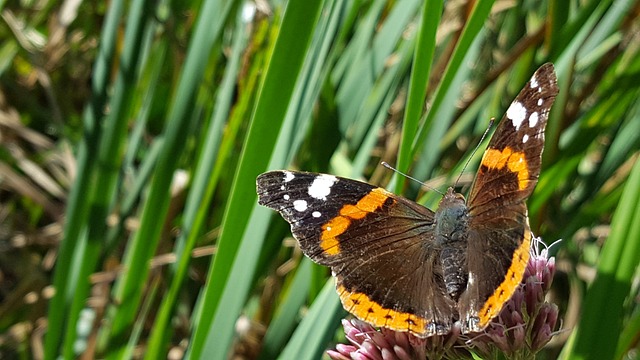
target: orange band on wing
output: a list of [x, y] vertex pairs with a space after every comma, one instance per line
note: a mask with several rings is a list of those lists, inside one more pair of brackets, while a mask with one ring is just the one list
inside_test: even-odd
[[389, 197], [389, 193], [385, 190], [381, 188], [374, 188], [354, 205], [348, 204], [341, 208], [338, 215], [326, 223], [322, 227], [322, 232], [320, 238], [320, 245], [326, 255], [336, 255], [340, 253], [339, 241], [337, 237], [345, 232], [351, 224], [352, 220], [358, 220], [363, 218], [368, 214], [373, 212], [381, 208]]
[[408, 331], [415, 335], [424, 337], [426, 335], [428, 320], [414, 314], [397, 311], [385, 308], [369, 298], [366, 294], [347, 290], [344, 286], [338, 284], [337, 291], [344, 308], [359, 319], [378, 327], [385, 327], [397, 331]]
[[524, 152], [514, 152], [509, 146], [502, 150], [487, 148], [482, 160], [482, 165], [483, 165], [490, 169], [503, 169], [506, 165], [509, 171], [517, 174], [518, 178], [518, 185], [520, 190], [526, 189], [530, 181], [529, 176], [528, 166]]
[[529, 228], [526, 226], [523, 243], [516, 249], [513, 255], [511, 265], [508, 270], [505, 279], [487, 300], [479, 313], [479, 328], [485, 328], [491, 320], [500, 312], [503, 306], [511, 297], [521, 282], [526, 267], [529, 260], [530, 254], [531, 234]]

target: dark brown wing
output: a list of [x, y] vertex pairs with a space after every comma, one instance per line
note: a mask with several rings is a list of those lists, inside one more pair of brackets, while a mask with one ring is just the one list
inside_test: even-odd
[[366, 322], [398, 331], [407, 331], [422, 337], [437, 333], [446, 333], [457, 318], [456, 304], [445, 294], [440, 267], [437, 262], [440, 250], [435, 248], [433, 240], [433, 212], [413, 202], [366, 183], [327, 175], [299, 172], [275, 171], [260, 175], [257, 180], [259, 203], [276, 210], [291, 224], [292, 232], [298, 241], [304, 253], [316, 262], [330, 267], [337, 280], [337, 290], [345, 309]]
[[541, 157], [544, 145], [544, 132], [551, 107], [558, 92], [556, 77], [552, 63], [547, 63], [538, 69], [513, 102], [500, 122], [483, 156], [482, 161], [469, 195], [468, 202], [470, 210], [477, 215], [483, 212], [487, 207], [491, 209], [503, 205], [523, 202], [532, 192], [537, 182], [541, 165]]
[[531, 236], [525, 201], [532, 192], [537, 182], [541, 166], [541, 157], [544, 145], [544, 132], [551, 107], [558, 92], [556, 76], [552, 64], [548, 63], [538, 69], [513, 102], [502, 119], [485, 152], [469, 196], [470, 230], [468, 259], [469, 279], [468, 290], [460, 300], [460, 312], [463, 322], [463, 329], [477, 331], [485, 327], [492, 318], [498, 314], [504, 304], [512, 295], [522, 278], [529, 254]]

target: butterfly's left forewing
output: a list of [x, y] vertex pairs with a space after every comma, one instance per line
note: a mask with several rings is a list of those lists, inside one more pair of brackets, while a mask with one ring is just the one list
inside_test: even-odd
[[260, 204], [278, 211], [291, 225], [292, 232], [304, 253], [316, 262], [330, 267], [337, 282], [337, 290], [344, 307], [355, 316], [376, 326], [382, 326], [398, 331], [407, 331], [422, 337], [433, 334], [440, 334], [448, 332], [457, 316], [454, 301], [445, 294], [438, 257], [439, 250], [434, 248], [433, 233], [433, 212], [413, 202], [374, 186], [361, 182], [329, 175], [288, 171], [273, 171], [258, 176], [257, 187]]

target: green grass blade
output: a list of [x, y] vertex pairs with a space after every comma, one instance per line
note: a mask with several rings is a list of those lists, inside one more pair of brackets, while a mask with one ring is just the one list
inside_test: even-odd
[[[455, 76], [448, 82], [448, 90], [442, 94], [441, 104], [451, 104], [448, 106], [441, 106], [436, 110], [432, 107], [427, 114], [428, 118], [430, 113], [434, 111], [433, 119], [438, 119], [432, 125], [423, 144], [438, 144], [438, 146], [424, 146], [420, 149], [421, 153], [419, 157], [420, 161], [415, 164], [413, 175], [421, 179], [425, 179], [429, 178], [433, 175], [432, 171], [436, 164], [439, 156], [443, 150], [442, 141], [454, 118], [456, 110], [454, 105], [460, 95], [459, 90], [471, 73], [471, 70], [465, 67], [461, 67], [455, 72]], [[481, 46], [480, 37], [478, 37], [465, 52], [465, 61], [470, 61], [477, 56]]]
[[[628, 179], [620, 202], [612, 219], [611, 232], [601, 252], [596, 278], [590, 287], [586, 296], [582, 315], [575, 337], [573, 350], [568, 357], [572, 359], [612, 359], [619, 341], [623, 323], [623, 304], [629, 295], [634, 275], [640, 262], [640, 210], [640, 161], [636, 161], [635, 165]], [[606, 316], [601, 312], [606, 308]]]
[[[110, 74], [109, 70], [115, 51], [116, 34], [124, 4], [120, 1], [114, 1], [109, 8], [103, 30], [106, 35], [102, 38], [100, 51], [94, 66], [95, 70], [92, 83], [94, 91], [92, 100], [85, 110], [84, 117], [85, 136], [80, 144], [77, 157], [78, 169], [78, 175], [68, 200], [64, 236], [60, 249], [53, 282], [56, 292], [49, 306], [47, 335], [46, 333], [44, 355], [45, 359], [53, 359], [57, 357], [62, 344], [68, 344], [76, 339], [72, 338], [63, 338], [63, 333], [75, 333], [75, 322], [68, 321], [73, 301], [85, 300], [75, 296], [77, 287], [75, 282], [68, 281], [76, 274], [81, 273], [77, 263], [73, 260], [75, 251], [84, 248], [83, 244], [90, 202], [86, 198], [86, 194], [91, 193], [92, 176], [97, 165], [94, 160], [97, 156], [100, 136], [102, 129], [100, 124], [103, 119], [103, 109], [108, 100], [107, 92]], [[62, 351], [69, 352], [68, 348]], [[87, 278], [80, 280], [86, 282]]]
[[[208, 276], [209, 281], [199, 301], [203, 306], [198, 319], [194, 321], [197, 325], [189, 352], [190, 358], [223, 358], [227, 352], [234, 330], [233, 326], [246, 299], [268, 221], [267, 209], [256, 209], [255, 177], [266, 169], [271, 155], [266, 149], [272, 149], [278, 135], [301, 69], [323, 1], [295, 2], [288, 3], [278, 36], [258, 98], [256, 108], [243, 149], [222, 224], [222, 230], [218, 244], [218, 251]], [[248, 217], [247, 209], [254, 209]]]
[[[340, 118], [340, 129], [344, 132], [353, 126], [358, 127], [367, 127], [369, 122], [356, 121], [360, 119], [360, 114], [366, 107], [368, 98], [375, 88], [376, 81], [385, 70], [385, 63], [394, 51], [406, 27], [415, 15], [415, 10], [421, 4], [416, 0], [401, 0], [392, 10], [381, 29], [377, 29], [377, 20], [383, 10], [385, 2], [375, 2], [370, 9], [354, 36], [354, 40], [349, 43], [348, 55], [341, 60], [350, 64], [344, 71], [344, 77], [339, 80], [340, 84], [336, 96]], [[338, 83], [338, 75], [343, 74], [340, 68], [332, 76]], [[356, 139], [351, 147], [357, 147], [362, 139]]]
[[291, 283], [285, 298], [280, 304], [268, 329], [265, 335], [259, 359], [262, 360], [267, 360], [275, 358], [280, 352], [289, 339], [295, 327], [295, 322], [299, 315], [299, 310], [303, 305], [309, 294], [313, 264], [310, 259], [305, 258], [301, 262]]
[[154, 325], [145, 356], [146, 359], [155, 359], [165, 357], [166, 343], [169, 333], [171, 316], [184, 281], [187, 276], [188, 269], [191, 259], [191, 253], [200, 234], [205, 220], [214, 190], [215, 183], [210, 175], [213, 171], [222, 139], [225, 122], [229, 115], [231, 100], [234, 95], [236, 76], [241, 58], [248, 38], [247, 23], [242, 20], [242, 11], [238, 15], [231, 55], [218, 94], [215, 104], [215, 109], [210, 122], [202, 155], [194, 174], [194, 180], [185, 205], [183, 228], [181, 232], [181, 236], [177, 239], [175, 252], [178, 258], [170, 287], [167, 293], [164, 297]]
[[615, 359], [623, 359], [628, 352], [633, 351], [634, 347], [636, 346], [638, 334], [640, 334], [640, 313], [635, 312], [626, 324], [620, 337], [618, 341], [616, 352]]
[[329, 279], [316, 299], [284, 350], [278, 359], [287, 360], [291, 359], [302, 360], [307, 359], [311, 360], [320, 358], [325, 349], [327, 343], [333, 335], [339, 323], [339, 318], [343, 316], [344, 314], [340, 301], [336, 294], [334, 279]]
[[[118, 194], [117, 185], [123, 158], [121, 154], [125, 146], [126, 134], [131, 106], [134, 100], [139, 67], [142, 54], [141, 48], [145, 28], [149, 25], [145, 10], [150, 5], [144, 2], [134, 3], [130, 9], [124, 41], [125, 47], [120, 60], [123, 64], [119, 69], [114, 87], [114, 94], [110, 102], [111, 111], [105, 123], [105, 127], [100, 140], [97, 171], [91, 191], [88, 196], [92, 203], [89, 210], [87, 240], [87, 245], [84, 249], [84, 253], [77, 253], [75, 258], [80, 259], [81, 264], [75, 296], [69, 316], [70, 324], [76, 323], [85, 304], [90, 289], [89, 278], [90, 274], [95, 271], [100, 257], [104, 248], [105, 240], [108, 236], [107, 218]], [[74, 347], [76, 330], [75, 326], [68, 326], [65, 338], [63, 354], [66, 358], [73, 357], [75, 351]]]
[[[442, 138], [447, 127], [442, 124], [436, 127], [434, 122], [441, 107], [458, 71], [462, 64], [463, 60], [471, 49], [473, 43], [483, 26], [489, 14], [494, 1], [492, 0], [480, 0], [475, 3], [469, 18], [456, 45], [450, 60], [445, 70], [441, 81], [436, 89], [432, 102], [431, 107], [427, 113], [425, 121], [420, 128], [412, 145], [412, 149], [409, 157], [413, 157], [424, 145], [427, 137], [436, 144], [436, 140]], [[435, 150], [426, 153], [426, 157], [421, 158], [424, 170], [423, 174], [430, 174], [433, 166], [440, 152]], [[432, 131], [432, 126], [434, 130], [439, 129], [438, 131]]]
[[[420, 120], [423, 112], [427, 90], [428, 81], [431, 71], [431, 66], [435, 50], [437, 29], [441, 18], [443, 6], [443, 2], [438, 0], [427, 0], [424, 4], [414, 54], [409, 85], [408, 95], [403, 122], [401, 141], [398, 153], [397, 168], [403, 172], [407, 171], [412, 162], [411, 151], [412, 145], [417, 133]], [[395, 184], [395, 193], [401, 193], [404, 186], [404, 177], [397, 177]]]
[[181, 95], [175, 98], [168, 115], [163, 148], [159, 157], [158, 166], [151, 182], [149, 193], [142, 211], [140, 228], [128, 244], [124, 260], [124, 266], [128, 270], [116, 283], [113, 296], [118, 307], [112, 307], [108, 313], [112, 320], [111, 328], [103, 334], [107, 339], [106, 346], [113, 354], [117, 354], [119, 348], [127, 343], [127, 333], [135, 318], [149, 271], [148, 262], [156, 249], [162, 227], [157, 225], [158, 219], [163, 219], [166, 215], [169, 202], [168, 192], [175, 169], [180, 159], [181, 149], [185, 142], [195, 95], [212, 48], [220, 33], [232, 2], [210, 0], [204, 4], [196, 25], [196, 29], [187, 56], [178, 86], [177, 93]]

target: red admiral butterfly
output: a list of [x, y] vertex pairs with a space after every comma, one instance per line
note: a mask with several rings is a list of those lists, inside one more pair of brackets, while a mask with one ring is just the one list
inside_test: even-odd
[[538, 70], [512, 103], [498, 126], [484, 154], [467, 202], [462, 195], [449, 188], [435, 212], [407, 199], [370, 184], [329, 175], [290, 171], [275, 171], [264, 173], [257, 178], [257, 190], [260, 204], [278, 211], [291, 225], [292, 232], [303, 252], [315, 262], [330, 267], [337, 282], [337, 290], [344, 308], [363, 321], [398, 331], [407, 331], [420, 337], [448, 333], [455, 323], [459, 322], [463, 333], [482, 331], [501, 310], [521, 281], [529, 257], [532, 238], [525, 201], [534, 189], [540, 172], [545, 128], [551, 107], [558, 92], [553, 65], [548, 63]]

